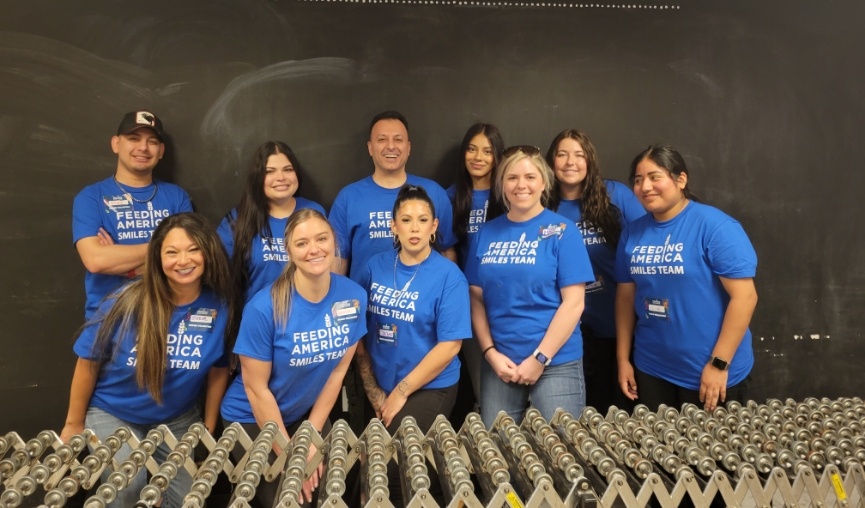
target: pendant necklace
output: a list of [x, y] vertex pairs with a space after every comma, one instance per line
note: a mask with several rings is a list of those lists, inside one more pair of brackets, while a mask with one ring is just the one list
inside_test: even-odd
[[397, 282], [396, 277], [398, 269], [399, 256], [399, 252], [397, 252], [395, 257], [393, 277], [394, 277], [394, 289], [399, 291], [399, 295], [397, 298], [397, 303], [402, 300], [403, 295], [407, 292], [411, 284], [415, 278], [423, 262], [429, 257], [429, 252], [426, 258], [417, 264], [413, 274], [400, 291]]
[[147, 198], [142, 200], [134, 197], [131, 192], [124, 189], [117, 180], [115, 175], [113, 179], [116, 185], [126, 198], [132, 201], [139, 203], [149, 203], [155, 196], [158, 191], [158, 185], [156, 181], [153, 181], [154, 189], [151, 195]]

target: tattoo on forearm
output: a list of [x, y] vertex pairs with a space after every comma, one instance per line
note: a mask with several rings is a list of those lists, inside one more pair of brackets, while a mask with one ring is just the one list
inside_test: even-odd
[[365, 356], [359, 356], [357, 359], [358, 368], [364, 389], [370, 402], [377, 411], [384, 402], [386, 398], [385, 393], [378, 384], [372, 369], [369, 359]]
[[397, 385], [396, 389], [402, 396], [407, 398], [410, 394], [411, 387], [407, 381], [403, 380]]

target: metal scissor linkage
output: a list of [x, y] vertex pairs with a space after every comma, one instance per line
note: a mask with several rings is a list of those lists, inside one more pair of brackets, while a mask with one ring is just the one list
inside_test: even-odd
[[[822, 399], [809, 398], [803, 401], [770, 399], [766, 404], [732, 402], [709, 413], [689, 403], [679, 409], [662, 406], [655, 413], [640, 405], [631, 414], [613, 407], [605, 415], [590, 407], [577, 417], [559, 410], [549, 422], [531, 408], [519, 425], [503, 412], [488, 429], [473, 412], [457, 431], [440, 415], [425, 435], [412, 418], [406, 418], [392, 437], [379, 420], [372, 420], [359, 437], [341, 419], [324, 438], [306, 421], [289, 441], [270, 422], [253, 441], [238, 424], [232, 424], [215, 440], [199, 422], [178, 439], [163, 425], [139, 439], [125, 426], [100, 442], [89, 429], [63, 445], [53, 431], [43, 431], [27, 442], [13, 431], [0, 437], [0, 508], [12, 508], [42, 501], [41, 507], [59, 508], [80, 491], [90, 491], [84, 507], [103, 508], [144, 468], [150, 473], [150, 481], [141, 491], [136, 508], [156, 507], [181, 468], [193, 475], [193, 485], [184, 500], [184, 508], [204, 508], [222, 472], [233, 487], [229, 508], [247, 508], [262, 480], [280, 482], [274, 507], [296, 508], [305, 478], [322, 465], [317, 507], [347, 508], [358, 503], [344, 499], [348, 474], [355, 468], [361, 483], [360, 506], [392, 508], [390, 496], [399, 492], [408, 508], [499, 508], [736, 506], [835, 507], [865, 506], [865, 406], [860, 398]], [[152, 454], [162, 444], [170, 448], [166, 460], [159, 464]], [[126, 443], [133, 451], [125, 461], [115, 460], [115, 454]], [[399, 484], [388, 482], [388, 467], [399, 470]], [[234, 464], [231, 451], [242, 450], [244, 455]], [[433, 483], [440, 485], [441, 496], [431, 494]], [[195, 449], [205, 460], [194, 463]], [[101, 475], [108, 479], [95, 488]], [[285, 451], [274, 457], [273, 448]]]

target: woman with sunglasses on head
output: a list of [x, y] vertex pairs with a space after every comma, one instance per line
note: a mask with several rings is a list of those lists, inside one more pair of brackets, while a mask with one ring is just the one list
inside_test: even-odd
[[579, 233], [571, 221], [545, 208], [553, 186], [553, 173], [536, 147], [518, 146], [506, 150], [495, 181], [507, 213], [486, 223], [478, 234], [477, 251], [468, 261], [467, 275], [470, 285], [473, 327], [485, 360], [481, 370], [481, 410], [484, 423], [489, 427], [501, 409], [519, 422], [530, 403], [548, 420], [559, 407], [577, 416], [581, 412], [585, 402], [582, 362], [582, 342], [578, 323], [584, 307], [585, 284], [594, 280], [588, 256]]
[[[238, 301], [245, 305], [257, 292], [274, 281], [281, 273], [288, 260], [283, 235], [289, 217], [296, 211], [307, 208], [316, 210], [325, 215], [323, 207], [317, 203], [296, 195], [302, 182], [303, 168], [290, 147], [282, 141], [267, 141], [258, 147], [248, 169], [246, 182], [240, 202], [236, 208], [228, 212], [218, 227], [218, 232], [229, 254], [233, 281]], [[241, 313], [244, 305], [237, 305], [237, 313]]]
[[[461, 363], [457, 357], [462, 341], [472, 336], [467, 283], [462, 271], [435, 249], [438, 224], [434, 204], [423, 187], [406, 185], [399, 190], [392, 212], [392, 227], [395, 249], [372, 257], [361, 275], [360, 282], [368, 291], [367, 336], [358, 349], [358, 368], [370, 403], [390, 434], [394, 434], [405, 416], [412, 416], [425, 434], [439, 414], [448, 417], [455, 403]], [[392, 467], [389, 471], [392, 503], [400, 506], [399, 473]]]
[[[201, 393], [205, 391], [204, 423], [209, 432], [215, 433], [220, 403], [228, 382], [228, 365], [224, 339], [232, 297], [226, 255], [214, 229], [203, 216], [193, 213], [184, 213], [166, 217], [155, 230], [149, 243], [144, 275], [106, 297], [92, 320], [85, 324], [73, 348], [79, 357], [73, 376], [67, 420], [60, 437], [64, 442], [89, 427], [103, 441], [121, 427], [128, 427], [140, 441], [151, 430], [165, 424], [178, 440], [195, 423], [201, 420], [197, 402]], [[189, 473], [181, 467], [163, 496], [162, 507], [179, 508], [192, 483]], [[145, 470], [141, 470], [109, 506], [128, 507], [135, 505], [146, 482]], [[165, 462], [171, 450], [163, 443], [153, 454], [158, 463]], [[133, 452], [125, 443], [113, 458], [119, 464]], [[109, 468], [103, 476], [104, 482], [111, 472]]]
[[[502, 137], [498, 128], [491, 124], [477, 123], [468, 129], [462, 141], [460, 149], [460, 162], [456, 170], [455, 183], [446, 190], [453, 205], [454, 232], [458, 240], [457, 251], [458, 266], [464, 271], [469, 253], [474, 252], [474, 241], [483, 223], [502, 214], [501, 202], [493, 193], [496, 170], [504, 149]], [[476, 400], [480, 402], [480, 367], [482, 360], [479, 347], [475, 339], [464, 341], [461, 350], [461, 355], [465, 362]]]
[[[322, 213], [313, 209], [302, 209], [290, 216], [285, 229], [285, 239], [289, 260], [279, 277], [252, 298], [246, 306], [234, 351], [240, 357], [241, 371], [229, 387], [222, 404], [222, 416], [226, 424], [238, 421], [254, 440], [262, 426], [269, 421], [275, 422], [284, 436], [290, 439], [304, 421], [308, 420], [323, 436], [327, 434], [330, 423], [328, 417], [339, 395], [343, 379], [353, 358], [357, 343], [366, 331], [364, 290], [348, 278], [331, 272], [337, 249], [334, 231]], [[272, 507], [279, 485], [278, 480], [258, 484], [255, 501], [262, 507]], [[303, 484], [300, 503], [312, 503], [323, 463]], [[237, 447], [233, 453], [237, 461], [244, 453]]]
[[595, 276], [595, 281], [586, 286], [585, 306], [580, 325], [583, 339], [586, 392], [586, 405], [594, 407], [604, 413], [612, 404], [627, 410], [631, 404], [618, 388], [616, 353], [615, 304], [616, 285], [614, 276], [616, 249], [623, 226], [646, 213], [634, 194], [625, 184], [602, 178], [596, 149], [588, 135], [576, 128], [560, 132], [553, 140], [545, 158], [554, 171], [555, 181], [549, 208], [571, 220], [580, 229]]
[[749, 239], [739, 223], [719, 210], [697, 202], [689, 187], [689, 173], [681, 155], [671, 146], [651, 145], [632, 160], [630, 178], [635, 194], [649, 213], [626, 227], [619, 242], [616, 267], [618, 286], [616, 305], [619, 381], [623, 393], [655, 410], [661, 403], [677, 408], [686, 402], [702, 404], [708, 412], [727, 400], [745, 401], [754, 358], [748, 326], [758, 301], [753, 279], [756, 272], [757, 258]]

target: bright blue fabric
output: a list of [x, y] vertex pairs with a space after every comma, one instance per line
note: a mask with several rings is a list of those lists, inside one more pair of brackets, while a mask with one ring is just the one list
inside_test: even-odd
[[[295, 291], [292, 295], [289, 318], [285, 330], [275, 324], [270, 284], [255, 295], [245, 307], [238, 337], [233, 353], [273, 364], [268, 385], [278, 404], [284, 423], [289, 424], [298, 420], [312, 408], [331, 374], [347, 351], [366, 333], [366, 292], [346, 277], [332, 273], [330, 289], [322, 301], [315, 303], [309, 302]], [[224, 420], [255, 424], [255, 418], [244, 389], [242, 370], [229, 387], [222, 403], [221, 412]]]
[[[581, 319], [583, 324], [589, 327], [596, 337], [615, 337], [615, 297], [616, 293], [615, 270], [616, 249], [608, 244], [598, 228], [589, 222], [582, 222], [582, 200], [561, 200], [557, 213], [574, 221], [581, 232], [591, 263], [596, 278], [594, 282], [586, 286], [586, 305]], [[622, 227], [647, 213], [631, 190], [623, 184], [610, 180], [604, 180], [612, 204], [620, 210]]]
[[[513, 222], [503, 215], [485, 223], [479, 233], [476, 253], [469, 260], [466, 272], [469, 283], [482, 289], [487, 318], [496, 349], [518, 364], [531, 355], [540, 343], [562, 301], [560, 288], [572, 285], [592, 282], [594, 278], [587, 252], [577, 229], [569, 219], [545, 209], [537, 216], [525, 222]], [[582, 336], [578, 325], [571, 336], [552, 359], [552, 366], [582, 358]]]
[[[400, 188], [388, 189], [378, 186], [370, 176], [342, 188], [331, 207], [329, 220], [336, 233], [341, 258], [350, 259], [349, 276], [356, 282], [370, 258], [379, 253], [393, 250], [393, 239], [390, 227], [392, 210]], [[456, 240], [452, 228], [452, 209], [446, 192], [434, 181], [408, 173], [406, 184], [424, 187], [434, 204], [436, 217], [439, 221], [437, 232], [438, 241], [441, 248], [446, 249], [456, 245]]]
[[[249, 302], [255, 294], [267, 285], [275, 281], [288, 261], [288, 255], [285, 248], [284, 239], [284, 231], [290, 217], [278, 218], [270, 216], [268, 222], [270, 232], [262, 231], [253, 239], [247, 263], [247, 269], [249, 276], [249, 285], [247, 289], [245, 303]], [[234, 243], [233, 230], [237, 214], [237, 210], [233, 208], [228, 217], [224, 217], [217, 230], [220, 238], [228, 253], [229, 258], [233, 255]], [[301, 197], [296, 197], [295, 211], [308, 208], [319, 211], [322, 215], [327, 216], [324, 208], [319, 204]]]
[[[138, 424], [148, 424], [170, 420], [193, 408], [202, 390], [211, 367], [224, 367], [228, 365], [224, 344], [225, 327], [228, 317], [228, 308], [209, 290], [204, 288], [198, 298], [192, 303], [175, 308], [169, 325], [168, 342], [168, 363], [163, 384], [163, 404], [157, 404], [146, 390], [140, 389], [135, 378], [136, 346], [137, 333], [134, 328], [120, 339], [116, 333], [113, 342], [115, 354], [101, 369], [89, 406], [99, 408], [123, 420]], [[99, 323], [95, 321], [86, 327], [75, 343], [74, 350], [79, 357], [98, 362], [100, 354], [92, 351]], [[104, 314], [115, 301], [113, 296], [104, 301], [97, 311], [97, 316]]]
[[[720, 332], [729, 297], [719, 278], [751, 278], [755, 276], [757, 263], [756, 254], [746, 234], [739, 223], [719, 210], [699, 203], [692, 202], [672, 220], [658, 223], [650, 214], [631, 223], [622, 234], [617, 255], [616, 277], [619, 282], [636, 284], [634, 307], [637, 317], [633, 355], [636, 367], [646, 373], [687, 389], [698, 390], [703, 369], [708, 362]], [[754, 361], [750, 329], [745, 335], [729, 367], [728, 387], [741, 382], [751, 370]]]
[[[131, 245], [147, 243], [158, 224], [167, 216], [183, 212], [193, 211], [191, 202], [187, 193], [178, 186], [158, 180], [153, 180], [158, 187], [154, 196], [154, 184], [140, 188], [119, 185], [112, 177], [86, 187], [76, 196], [73, 203], [72, 222], [73, 244], [84, 238], [97, 236], [100, 227], [107, 231], [117, 245]], [[129, 280], [126, 276], [97, 274], [87, 271], [85, 275], [85, 291], [86, 295], [85, 318], [90, 320], [103, 298]], [[153, 195], [153, 199], [146, 204], [127, 199], [125, 192], [130, 193], [135, 199], [144, 200]]]
[[[406, 266], [399, 262], [396, 249], [373, 256], [360, 278], [361, 285], [368, 290], [369, 306], [366, 345], [376, 379], [383, 390], [389, 394], [404, 377], [408, 375], [438, 342], [468, 339], [472, 336], [468, 289], [465, 277], [455, 264], [434, 251], [420, 265]], [[425, 389], [444, 388], [454, 385], [459, 379], [460, 361], [455, 357], [435, 379], [424, 385]]]
[[[457, 246], [458, 264], [463, 271], [465, 268], [468, 256], [476, 250], [476, 246], [477, 234], [486, 220], [488, 210], [490, 194], [490, 189], [485, 190], [472, 190], [472, 201], [471, 210], [467, 227], [467, 237], [465, 242], [460, 242]], [[453, 206], [455, 200], [456, 192], [455, 186], [451, 186], [446, 191]]]

